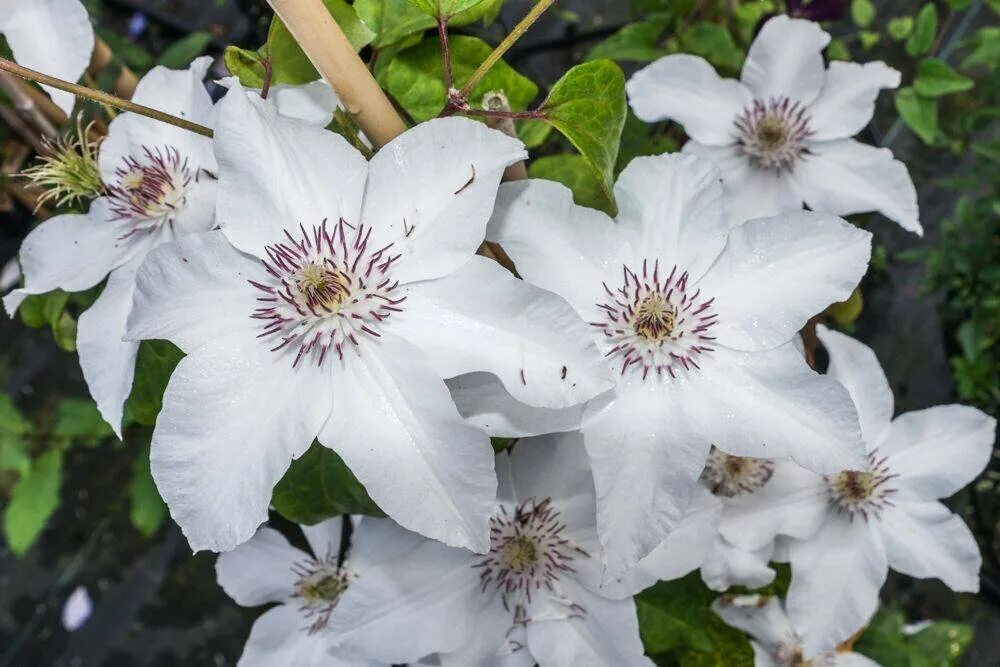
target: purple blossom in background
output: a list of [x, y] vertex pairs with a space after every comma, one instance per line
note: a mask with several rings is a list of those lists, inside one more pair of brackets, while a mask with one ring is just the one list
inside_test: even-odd
[[818, 22], [838, 20], [846, 16], [848, 7], [847, 0], [814, 0], [810, 1], [796, 0], [787, 0], [787, 12], [789, 16], [806, 19]]

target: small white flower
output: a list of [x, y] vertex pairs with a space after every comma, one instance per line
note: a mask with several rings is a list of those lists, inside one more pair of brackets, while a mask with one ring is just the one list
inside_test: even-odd
[[[0, 32], [5, 38], [15, 60], [23, 66], [71, 82], [76, 82], [81, 76], [90, 61], [94, 45], [94, 34], [86, 8], [79, 0], [0, 0]], [[42, 87], [59, 107], [69, 116], [72, 112], [75, 101], [73, 94], [44, 85]]]
[[488, 235], [505, 248], [525, 280], [564, 296], [591, 326], [588, 336], [597, 342], [618, 379], [615, 394], [589, 403], [582, 427], [598, 493], [598, 529], [610, 578], [618, 577], [658, 546], [681, 519], [698, 484], [712, 444], [729, 454], [767, 458], [790, 457], [817, 471], [830, 472], [864, 464], [857, 418], [847, 392], [832, 380], [813, 373], [791, 343], [793, 336], [811, 315], [848, 296], [866, 269], [871, 235], [835, 217], [804, 212], [751, 221], [731, 229], [717, 169], [696, 156], [664, 155], [635, 159], [622, 173], [614, 190], [620, 209], [616, 222], [597, 210], [575, 206], [569, 189], [552, 182], [535, 180], [502, 185]]
[[93, 611], [93, 604], [86, 586], [78, 586], [70, 595], [67, 599], [63, 607], [61, 617], [63, 627], [70, 632], [74, 632], [80, 628], [89, 618]]
[[308, 553], [292, 546], [277, 530], [262, 526], [251, 539], [234, 550], [220, 555], [216, 562], [217, 582], [235, 602], [246, 607], [277, 603], [255, 621], [239, 662], [240, 667], [279, 665], [293, 667], [366, 667], [380, 664], [356, 656], [353, 652], [339, 648], [338, 636], [328, 630], [329, 620], [345, 590], [351, 586], [352, 574], [348, 564], [339, 562], [343, 518], [337, 517], [312, 526], [301, 526], [312, 553]]
[[754, 595], [740, 596], [723, 596], [713, 603], [712, 608], [728, 625], [748, 633], [755, 658], [755, 667], [799, 667], [805, 665], [813, 667], [878, 667], [878, 663], [858, 653], [847, 651], [828, 651], [807, 660], [801, 640], [796, 634], [781, 602], [777, 597]]
[[869, 461], [865, 469], [821, 476], [802, 469], [786, 471], [782, 493], [761, 494], [738, 518], [730, 514], [719, 527], [725, 537], [750, 550], [780, 535], [787, 536], [792, 575], [787, 604], [796, 633], [802, 637], [806, 658], [834, 648], [865, 624], [877, 608], [879, 591], [889, 568], [919, 578], [937, 577], [955, 591], [977, 592], [981, 557], [975, 539], [963, 521], [940, 502], [972, 481], [989, 462], [997, 421], [974, 408], [951, 404], [908, 413], [892, 419], [894, 396], [873, 352], [860, 342], [820, 326], [817, 333], [831, 357], [829, 375], [845, 385], [857, 406]]
[[650, 665], [640, 642], [635, 606], [632, 600], [608, 600], [600, 594], [600, 566], [594, 522], [594, 489], [578, 433], [526, 438], [515, 445], [512, 453], [497, 456], [499, 491], [491, 522], [491, 547], [486, 556], [450, 547], [406, 531], [389, 520], [362, 519], [352, 547], [352, 567], [358, 576], [342, 599], [330, 626], [346, 644], [381, 660], [394, 663], [410, 662], [436, 652], [440, 665], [538, 665], [542, 667], [626, 665]]
[[881, 62], [862, 64], [834, 61], [825, 69], [822, 54], [831, 37], [812, 21], [776, 16], [767, 22], [751, 45], [739, 81], [721, 79], [704, 59], [684, 53], [664, 57], [636, 73], [626, 86], [635, 115], [648, 122], [670, 119], [682, 124], [690, 138], [683, 150], [710, 158], [721, 168], [726, 187], [735, 196], [735, 210], [740, 220], [802, 207], [803, 200], [814, 211], [843, 215], [877, 210], [909, 231], [921, 233], [915, 188], [905, 166], [886, 149], [879, 149], [850, 139], [870, 122], [879, 90], [899, 86], [900, 73]]
[[215, 142], [220, 168], [218, 215], [222, 231], [189, 237], [154, 252], [140, 272], [128, 336], [170, 339], [188, 354], [171, 377], [152, 442], [151, 467], [157, 486], [194, 549], [228, 550], [247, 539], [265, 518], [273, 486], [315, 438], [340, 454], [380, 507], [403, 526], [451, 544], [483, 551], [489, 549], [489, 518], [495, 493], [494, 457], [486, 433], [462, 421], [442, 379], [480, 370], [496, 375], [515, 398], [535, 406], [562, 408], [588, 399], [612, 386], [610, 376], [583, 323], [563, 299], [515, 279], [497, 264], [473, 254], [481, 242], [504, 167], [526, 155], [521, 143], [469, 119], [442, 119], [418, 125], [381, 149], [369, 163], [338, 134], [278, 115], [273, 106], [235, 85], [221, 103]]
[[[12, 314], [27, 295], [44, 293], [54, 290], [83, 291], [109, 278], [98, 300], [79, 318], [77, 344], [83, 375], [102, 415], [120, 437], [124, 403], [131, 390], [138, 343], [122, 341], [135, 285], [136, 271], [152, 248], [193, 232], [205, 232], [214, 226], [215, 173], [217, 169], [210, 138], [132, 113], [123, 113], [112, 120], [107, 138], [101, 143], [98, 162], [106, 195], [93, 201], [87, 214], [62, 214], [40, 224], [24, 240], [19, 254], [26, 285], [3, 298], [8, 314]], [[179, 71], [155, 66], [138, 84], [133, 101], [211, 127], [214, 123], [214, 106], [202, 82], [212, 58], [198, 58], [189, 69]]]

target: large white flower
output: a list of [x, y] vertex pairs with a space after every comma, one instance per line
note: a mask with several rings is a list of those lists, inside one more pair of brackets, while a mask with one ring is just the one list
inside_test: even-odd
[[915, 188], [905, 166], [886, 149], [875, 148], [850, 139], [870, 122], [879, 90], [899, 86], [900, 73], [882, 63], [832, 62], [826, 70], [822, 54], [831, 37], [814, 22], [777, 15], [766, 23], [750, 47], [739, 81], [720, 78], [703, 58], [687, 54], [668, 55], [636, 73], [626, 85], [630, 103], [637, 117], [650, 122], [670, 119], [682, 124], [690, 138], [683, 150], [710, 158], [721, 168], [726, 186], [736, 199], [736, 212], [752, 217], [800, 208], [805, 201], [812, 210], [840, 215], [877, 210], [909, 231], [921, 233]]
[[516, 443], [512, 454], [502, 453], [497, 460], [499, 490], [491, 520], [491, 547], [486, 556], [447, 546], [406, 531], [389, 520], [362, 519], [354, 537], [351, 566], [356, 576], [331, 621], [331, 627], [347, 645], [379, 659], [394, 663], [410, 662], [436, 652], [441, 665], [565, 666], [649, 665], [640, 642], [635, 606], [632, 599], [613, 601], [602, 596], [594, 519], [594, 488], [578, 433], [527, 438]]
[[963, 521], [939, 501], [969, 484], [984, 468], [990, 459], [997, 421], [975, 408], [950, 404], [908, 413], [893, 419], [893, 395], [872, 350], [859, 342], [821, 326], [817, 331], [831, 358], [829, 374], [846, 386], [857, 406], [870, 463], [863, 471], [847, 471], [823, 477], [801, 469], [786, 485], [782, 494], [761, 494], [757, 508], [748, 508], [741, 521], [720, 526], [724, 535], [746, 548], [754, 548], [779, 534], [791, 537], [788, 553], [793, 572], [787, 602], [792, 624], [802, 638], [807, 658], [835, 647], [867, 622], [878, 606], [878, 592], [890, 568], [917, 578], [937, 577], [955, 591], [978, 591], [981, 558], [975, 539]]
[[217, 582], [236, 603], [248, 607], [277, 603], [256, 620], [238, 663], [240, 667], [267, 667], [277, 665], [293, 667], [365, 667], [380, 664], [357, 656], [351, 651], [339, 648], [337, 635], [328, 629], [328, 622], [345, 590], [350, 586], [352, 574], [348, 563], [340, 561], [343, 520], [339, 517], [311, 526], [301, 526], [312, 553], [308, 553], [293, 546], [277, 531], [268, 527], [261, 527], [252, 538], [232, 551], [220, 555], [216, 563]]
[[709, 162], [695, 156], [665, 155], [634, 160], [622, 173], [614, 190], [620, 209], [616, 223], [601, 212], [574, 205], [570, 191], [557, 183], [536, 180], [502, 185], [488, 237], [502, 244], [526, 281], [563, 295], [591, 325], [589, 336], [602, 348], [618, 380], [613, 400], [603, 398], [588, 405], [582, 426], [586, 448], [592, 460], [598, 499], [598, 527], [609, 577], [618, 577], [659, 545], [684, 514], [713, 444], [729, 454], [767, 458], [790, 457], [822, 473], [864, 464], [856, 414], [844, 388], [810, 370], [792, 344], [792, 337], [811, 315], [848, 296], [865, 271], [870, 252], [870, 235], [835, 217], [805, 212], [751, 221], [730, 230], [718, 172]]
[[808, 661], [804, 660], [802, 643], [796, 633], [780, 600], [770, 596], [748, 595], [744, 596], [724, 596], [713, 603], [713, 610], [729, 625], [750, 634], [756, 667], [798, 667], [806, 664], [827, 667], [878, 667], [878, 663], [860, 654], [848, 651], [828, 651]]
[[[79, 0], [0, 0], [0, 32], [5, 38], [15, 60], [23, 66], [71, 82], [76, 82], [81, 76], [90, 61], [94, 45], [94, 34], [86, 8]], [[44, 89], [58, 106], [69, 116], [72, 112], [75, 100], [73, 94], [43, 85]]]
[[[8, 313], [12, 314], [27, 295], [44, 293], [57, 289], [80, 292], [108, 279], [99, 299], [79, 318], [77, 344], [83, 375], [102, 415], [120, 437], [124, 402], [131, 390], [138, 342], [122, 342], [135, 284], [136, 271], [150, 249], [190, 233], [207, 231], [214, 226], [215, 174], [217, 167], [209, 138], [132, 113], [117, 115], [100, 147], [99, 166], [106, 194], [92, 202], [88, 214], [62, 214], [40, 224], [25, 240], [19, 253], [26, 285], [3, 298]], [[187, 71], [155, 67], [139, 83], [133, 98], [135, 102], [212, 127], [215, 115], [213, 104], [202, 82], [212, 58], [198, 58]]]
[[129, 328], [131, 338], [168, 338], [187, 353], [170, 379], [152, 442], [152, 474], [172, 513], [195, 549], [228, 550], [248, 538], [265, 518], [273, 486], [315, 438], [340, 454], [382, 509], [405, 527], [454, 545], [485, 551], [489, 546], [489, 518], [495, 493], [494, 456], [485, 433], [461, 420], [442, 378], [482, 370], [498, 376], [513, 396], [530, 404], [559, 408], [584, 401], [611, 386], [610, 377], [583, 323], [563, 299], [515, 279], [497, 264], [473, 254], [481, 242], [504, 167], [526, 156], [522, 144], [469, 119], [446, 119], [420, 124], [381, 149], [369, 163], [339, 135], [280, 115], [257, 96], [246, 96], [237, 84], [221, 102], [215, 142], [220, 168], [218, 215], [222, 229], [158, 249], [142, 268]]

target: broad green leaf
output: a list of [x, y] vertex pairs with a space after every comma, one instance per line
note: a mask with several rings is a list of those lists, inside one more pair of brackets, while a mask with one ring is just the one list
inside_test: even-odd
[[46, 326], [54, 327], [58, 322], [65, 308], [69, 298], [69, 293], [61, 290], [56, 290], [44, 294], [30, 295], [25, 298], [18, 310], [22, 321], [26, 325], [35, 328]]
[[883, 667], [956, 667], [962, 664], [962, 658], [972, 641], [972, 629], [967, 624], [943, 621], [936, 622], [910, 636], [904, 633], [905, 617], [898, 608], [889, 607], [880, 610], [854, 647], [855, 651], [875, 660]]
[[0, 471], [12, 471], [17, 472], [22, 476], [27, 473], [30, 466], [30, 460], [27, 454], [28, 444], [26, 440], [32, 433], [32, 426], [23, 416], [7, 394], [0, 394]]
[[284, 517], [298, 524], [313, 524], [333, 516], [344, 514], [360, 514], [382, 516], [382, 512], [370, 498], [364, 488], [340, 457], [335, 452], [315, 442], [299, 459], [293, 461], [289, 469], [275, 487], [272, 498], [273, 507]]
[[872, 0], [851, 0], [850, 11], [852, 19], [855, 25], [862, 28], [866, 28], [872, 24], [876, 14], [876, 9]]
[[881, 35], [875, 31], [862, 30], [859, 34], [859, 39], [863, 50], [868, 51], [881, 40]]
[[602, 59], [578, 65], [569, 70], [553, 87], [540, 110], [543, 117], [571, 142], [589, 164], [609, 205], [608, 211], [616, 211], [613, 192], [614, 170], [627, 109], [622, 71], [612, 60]]
[[56, 322], [51, 325], [51, 330], [55, 340], [60, 349], [69, 352], [76, 352], [77, 321], [69, 312], [63, 311]]
[[17, 556], [23, 555], [39, 536], [47, 521], [59, 504], [59, 493], [61, 485], [63, 460], [61, 450], [54, 449], [46, 452], [33, 461], [28, 473], [22, 477], [14, 488], [10, 501], [4, 513], [3, 522], [4, 535], [11, 550]]
[[93, 401], [85, 399], [67, 399], [60, 402], [56, 409], [56, 420], [52, 435], [56, 438], [65, 440], [67, 444], [78, 444], [86, 446], [95, 446], [105, 439], [113, 435], [113, 430], [103, 419]]
[[[399, 53], [384, 71], [382, 84], [415, 121], [420, 122], [433, 118], [444, 108], [446, 95], [439, 41], [429, 39]], [[474, 88], [469, 97], [470, 104], [479, 106], [485, 93], [492, 91], [501, 91], [506, 95], [513, 110], [524, 110], [539, 92], [537, 86], [501, 60], [496, 63]], [[461, 87], [493, 50], [488, 44], [475, 37], [456, 35], [449, 37], [454, 87]]]
[[628, 24], [624, 27], [609, 37], [593, 46], [583, 60], [588, 61], [604, 58], [620, 61], [627, 61], [644, 63], [653, 61], [667, 54], [667, 50], [659, 44], [660, 38], [664, 30], [662, 22], [648, 21]]
[[895, 99], [895, 106], [903, 121], [928, 145], [932, 144], [937, 133], [938, 108], [936, 99], [920, 97], [912, 87], [904, 87], [897, 92]]
[[729, 31], [719, 24], [702, 21], [684, 30], [680, 36], [680, 45], [682, 51], [703, 57], [712, 64], [718, 67], [732, 71], [738, 70], [742, 65], [744, 56], [742, 51], [735, 43]]
[[405, 0], [355, 0], [354, 7], [361, 19], [375, 35], [372, 42], [372, 46], [379, 49], [393, 44], [415, 33], [419, 33], [436, 26], [435, 20]]
[[931, 50], [937, 35], [938, 25], [938, 18], [936, 6], [932, 3], [926, 3], [918, 13], [914, 29], [908, 38], [905, 45], [906, 52], [912, 56], [920, 56]]
[[529, 177], [556, 181], [568, 187], [573, 193], [574, 201], [579, 205], [609, 212], [611, 204], [608, 199], [589, 163], [580, 154], [566, 154], [541, 157], [532, 161], [529, 167]]
[[914, 21], [912, 17], [907, 16], [892, 18], [887, 25], [887, 32], [892, 39], [896, 41], [901, 41], [910, 35], [914, 26]]
[[757, 0], [755, 1], [743, 1], [736, 4], [734, 16], [737, 36], [741, 42], [746, 44], [751, 43], [755, 30], [764, 16], [770, 13], [776, 12], [777, 4], [771, 0]]
[[830, 60], [850, 61], [852, 58], [849, 50], [843, 40], [838, 38], [834, 38], [830, 42], [826, 50], [827, 55]]
[[262, 88], [264, 79], [264, 69], [262, 63], [262, 55], [257, 51], [245, 49], [230, 45], [224, 50], [224, 61], [228, 71], [239, 79], [242, 85], [253, 88]]
[[153, 535], [162, 524], [166, 516], [166, 506], [157, 490], [150, 471], [149, 444], [147, 443], [137, 453], [133, 462], [132, 475], [129, 485], [130, 508], [129, 512], [130, 520], [139, 533], [146, 537]]
[[552, 130], [552, 126], [542, 121], [530, 120], [517, 120], [515, 123], [518, 138], [524, 143], [527, 148], [534, 148], [540, 146], [551, 134]]
[[462, 12], [470, 9], [484, 2], [484, 0], [408, 0], [408, 2], [430, 16], [448, 19]]
[[947, 0], [947, 4], [949, 5], [950, 9], [957, 12], [959, 11], [963, 11], [969, 7], [972, 3], [972, 0]]
[[115, 30], [99, 27], [95, 31], [109, 46], [116, 59], [133, 69], [144, 72], [153, 66], [155, 62], [153, 55], [144, 48], [118, 34]]
[[979, 65], [985, 65], [991, 70], [995, 69], [1000, 63], [1000, 27], [985, 27], [978, 30], [968, 41], [972, 51], [962, 62], [961, 67], [965, 69]]
[[[272, 20], [269, 32], [267, 46], [262, 50], [270, 59], [272, 67], [272, 83], [302, 84], [317, 80], [320, 76], [313, 65], [277, 14]], [[356, 10], [344, 0], [322, 0], [325, 6], [343, 31], [354, 48], [359, 50], [371, 42], [376, 35], [360, 18]]]
[[919, 63], [916, 77], [913, 83], [913, 87], [918, 95], [925, 97], [938, 97], [971, 89], [974, 85], [973, 80], [960, 74], [954, 70], [943, 61], [937, 58], [925, 58]]
[[188, 67], [194, 59], [203, 54], [211, 42], [212, 37], [210, 33], [202, 31], [196, 31], [176, 41], [166, 48], [158, 60], [158, 64], [173, 69], [183, 69]]
[[177, 364], [184, 356], [183, 352], [168, 341], [156, 340], [146, 340], [141, 343], [137, 357], [134, 383], [127, 404], [128, 412], [138, 423], [153, 426], [162, 406], [162, 398], [169, 378]]

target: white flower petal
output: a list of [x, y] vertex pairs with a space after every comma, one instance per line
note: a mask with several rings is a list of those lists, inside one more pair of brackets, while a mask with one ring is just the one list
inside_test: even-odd
[[329, 647], [328, 636], [324, 633], [309, 634], [308, 629], [308, 622], [298, 610], [296, 603], [279, 605], [262, 614], [254, 623], [236, 667], [272, 667], [276, 665], [293, 665], [297, 667], [346, 667], [349, 663], [336, 661], [326, 653]]
[[832, 515], [810, 540], [792, 542], [791, 549], [792, 578], [786, 602], [789, 616], [797, 633], [802, 639], [806, 659], [832, 649], [847, 639], [868, 622], [878, 607], [878, 592], [885, 580], [888, 568], [885, 548], [877, 522], [852, 519], [846, 515]]
[[[0, 4], [0, 31], [5, 38], [15, 60], [21, 65], [48, 75], [72, 82], [78, 81], [89, 63], [94, 45], [94, 33], [86, 8], [79, 0], [8, 0]], [[75, 99], [73, 94], [47, 86], [42, 87], [68, 116], [72, 115]]]
[[219, 115], [215, 138], [215, 149], [220, 168], [217, 207], [220, 225], [232, 243], [242, 251], [264, 258], [264, 246], [285, 241], [285, 230], [298, 230], [300, 225], [310, 229], [326, 220], [335, 224], [340, 218], [352, 225], [358, 225], [367, 167], [364, 157], [341, 136], [310, 124], [280, 115], [273, 105], [235, 84], [218, 105]]
[[260, 293], [248, 284], [249, 280], [266, 281], [266, 274], [259, 260], [235, 249], [221, 231], [182, 236], [174, 243], [163, 244], [150, 252], [138, 273], [132, 311], [128, 319], [127, 335], [129, 339], [169, 339], [187, 353], [206, 343], [231, 333], [245, 332], [249, 340], [256, 335], [255, 321], [250, 317], [261, 305], [257, 298]]
[[976, 593], [979, 589], [979, 572], [983, 561], [974, 536], [962, 519], [938, 501], [926, 502], [902, 502], [887, 508], [879, 516], [890, 567], [897, 571], [918, 578], [938, 578], [954, 591]]
[[366, 188], [362, 221], [374, 228], [377, 246], [392, 241], [394, 252], [402, 252], [403, 256], [394, 274], [402, 283], [445, 276], [465, 264], [481, 243], [493, 209], [499, 183], [506, 166], [528, 157], [521, 142], [472, 119], [453, 117], [425, 121], [404, 133], [379, 150], [370, 162], [370, 175]]
[[337, 516], [312, 525], [301, 525], [300, 527], [315, 557], [319, 559], [330, 557], [336, 559], [340, 551], [343, 532], [343, 523], [345, 519], [350, 521], [350, 517]]
[[744, 350], [770, 349], [787, 343], [809, 318], [822, 311], [832, 303], [847, 299], [866, 272], [871, 252], [871, 234], [833, 216], [801, 211], [747, 222], [731, 232], [726, 246], [718, 260], [696, 286], [702, 290], [702, 298], [714, 298], [713, 310], [719, 314], [718, 322], [710, 331], [721, 344]]
[[881, 440], [892, 419], [894, 404], [893, 394], [883, 370], [872, 349], [855, 339], [830, 329], [823, 325], [817, 325], [816, 333], [831, 359], [826, 373], [843, 385], [849, 392], [857, 410], [863, 438], [873, 446]]
[[889, 149], [870, 146], [850, 139], [815, 143], [807, 155], [795, 165], [794, 177], [805, 201], [813, 210], [839, 215], [876, 211], [899, 224], [903, 229], [922, 235], [916, 192], [913, 182], [905, 165], [894, 158]]
[[441, 667], [534, 667], [536, 663], [525, 645], [523, 628], [512, 625], [513, 612], [505, 609], [498, 596], [494, 596], [492, 602], [483, 606], [477, 613], [471, 614], [474, 628], [464, 643], [455, 650], [440, 654], [439, 658]]
[[899, 475], [897, 486], [902, 497], [923, 500], [930, 500], [948, 497], [973, 481], [989, 463], [996, 432], [996, 420], [978, 409], [960, 405], [944, 405], [903, 414], [893, 421], [879, 447], [880, 454], [889, 456], [887, 464], [892, 473]]
[[582, 612], [577, 613], [567, 609], [558, 602], [552, 604], [562, 606], [562, 616], [529, 621], [526, 629], [528, 648], [541, 667], [556, 667], [567, 665], [578, 667], [633, 666], [654, 664], [643, 653], [635, 606], [632, 600], [609, 600], [588, 591], [571, 579], [559, 581], [568, 599], [582, 608]]
[[131, 309], [136, 273], [144, 258], [136, 257], [128, 263], [112, 271], [99, 297], [78, 319], [77, 344], [80, 364], [91, 395], [95, 399], [99, 412], [118, 437], [122, 437], [122, 421], [125, 402], [131, 391], [139, 342], [123, 341], [126, 328], [126, 320]]
[[[638, 261], [645, 259], [678, 264], [678, 271], [688, 271], [690, 283], [696, 282], [718, 257], [726, 243], [729, 226], [728, 200], [724, 198], [720, 172], [710, 161], [693, 155], [665, 154], [660, 156], [635, 158], [621, 174], [615, 186], [615, 193], [619, 208], [618, 225], [629, 239]], [[669, 272], [670, 266], [661, 266], [662, 271]]]
[[625, 237], [610, 218], [602, 212], [574, 204], [571, 190], [561, 184], [550, 181], [534, 180], [506, 183], [500, 187], [495, 211], [487, 232], [488, 239], [499, 243], [514, 262], [519, 273], [526, 281], [564, 297], [584, 317], [592, 317], [596, 300], [603, 292], [602, 283], [611, 272], [620, 271], [620, 263], [631, 255]]
[[766, 22], [757, 35], [750, 47], [742, 70], [741, 79], [753, 92], [757, 99], [762, 101], [784, 97], [807, 105], [818, 95], [824, 84], [825, 70], [822, 52], [830, 41], [830, 36], [816, 22], [779, 15]]
[[780, 599], [773, 596], [749, 595], [719, 597], [713, 602], [712, 609], [727, 625], [745, 632], [762, 645], [766, 653], [776, 653], [782, 646], [798, 642]]
[[446, 277], [408, 285], [403, 291], [407, 299], [404, 312], [392, 320], [393, 331], [423, 350], [440, 376], [448, 378], [474, 371], [487, 371], [496, 375], [510, 394], [519, 401], [538, 407], [563, 408], [581, 403], [612, 387], [614, 383], [609, 368], [594, 342], [588, 325], [582, 321], [572, 307], [557, 295], [516, 279], [494, 261], [474, 256], [461, 268]]
[[288, 601], [294, 593], [294, 586], [298, 577], [293, 570], [293, 565], [308, 559], [309, 555], [294, 547], [277, 531], [268, 527], [261, 527], [249, 540], [231, 551], [220, 554], [216, 561], [215, 568], [218, 583], [233, 600], [242, 606], [248, 607]]
[[356, 575], [341, 598], [330, 620], [329, 630], [348, 645], [387, 663], [409, 663], [437, 651], [445, 652], [457, 649], [471, 641], [477, 628], [477, 617], [484, 613], [491, 596], [480, 593], [480, 570], [473, 567], [477, 560], [475, 555], [465, 550], [453, 548], [410, 532], [388, 520], [365, 518], [359, 522], [352, 541], [352, 552], [348, 567]]
[[483, 552], [489, 549], [488, 519], [493, 509], [496, 491], [493, 454], [486, 433], [462, 422], [442, 380], [419, 349], [385, 332], [377, 344], [364, 346], [358, 355], [348, 350], [342, 363], [333, 364], [334, 392], [333, 414], [319, 436], [320, 442], [338, 452], [380, 507], [403, 527], [449, 544]]
[[87, 588], [81, 585], [76, 587], [67, 599], [62, 609], [61, 618], [63, 627], [69, 632], [74, 632], [80, 628], [86, 622], [93, 612], [93, 604]]
[[720, 78], [712, 66], [701, 57], [687, 54], [675, 54], [660, 59], [636, 72], [626, 85], [629, 102], [636, 116], [649, 123], [669, 119], [683, 125], [685, 132], [697, 141], [710, 145], [724, 145], [732, 142], [734, 135], [734, 120], [752, 101], [753, 95], [740, 81]]
[[880, 667], [880, 664], [861, 654], [852, 652], [835, 652], [831, 657], [832, 667]]
[[459, 412], [467, 422], [485, 431], [492, 437], [524, 437], [552, 433], [571, 431], [579, 428], [587, 405], [583, 403], [558, 410], [532, 407], [514, 399], [495, 375], [481, 372], [462, 375], [446, 382]]
[[266, 518], [272, 490], [293, 459], [303, 454], [332, 411], [329, 380], [314, 366], [305, 364], [293, 369], [288, 356], [274, 354], [247, 333], [239, 332], [202, 345], [178, 364], [167, 386], [151, 445], [151, 473], [175, 521], [181, 526], [193, 549], [229, 550], [248, 539]]
[[321, 79], [302, 85], [289, 85], [279, 84], [271, 87], [269, 96], [274, 102], [280, 114], [291, 118], [295, 118], [320, 127], [326, 127], [333, 120], [334, 110], [339, 106], [339, 100], [332, 88], [326, 81]]
[[823, 141], [852, 137], [866, 127], [874, 113], [875, 101], [881, 89], [894, 89], [900, 85], [900, 72], [879, 61], [862, 64], [852, 62], [830, 61], [823, 87], [818, 96], [809, 107], [809, 127], [812, 132], [809, 138], [814, 141]]
[[720, 536], [716, 535], [707, 557], [701, 567], [701, 575], [704, 582], [710, 589], [721, 592], [738, 585], [750, 588], [759, 588], [770, 584], [775, 578], [775, 571], [768, 567], [770, 556], [773, 551], [773, 545], [754, 551], [747, 551], [734, 546]]

